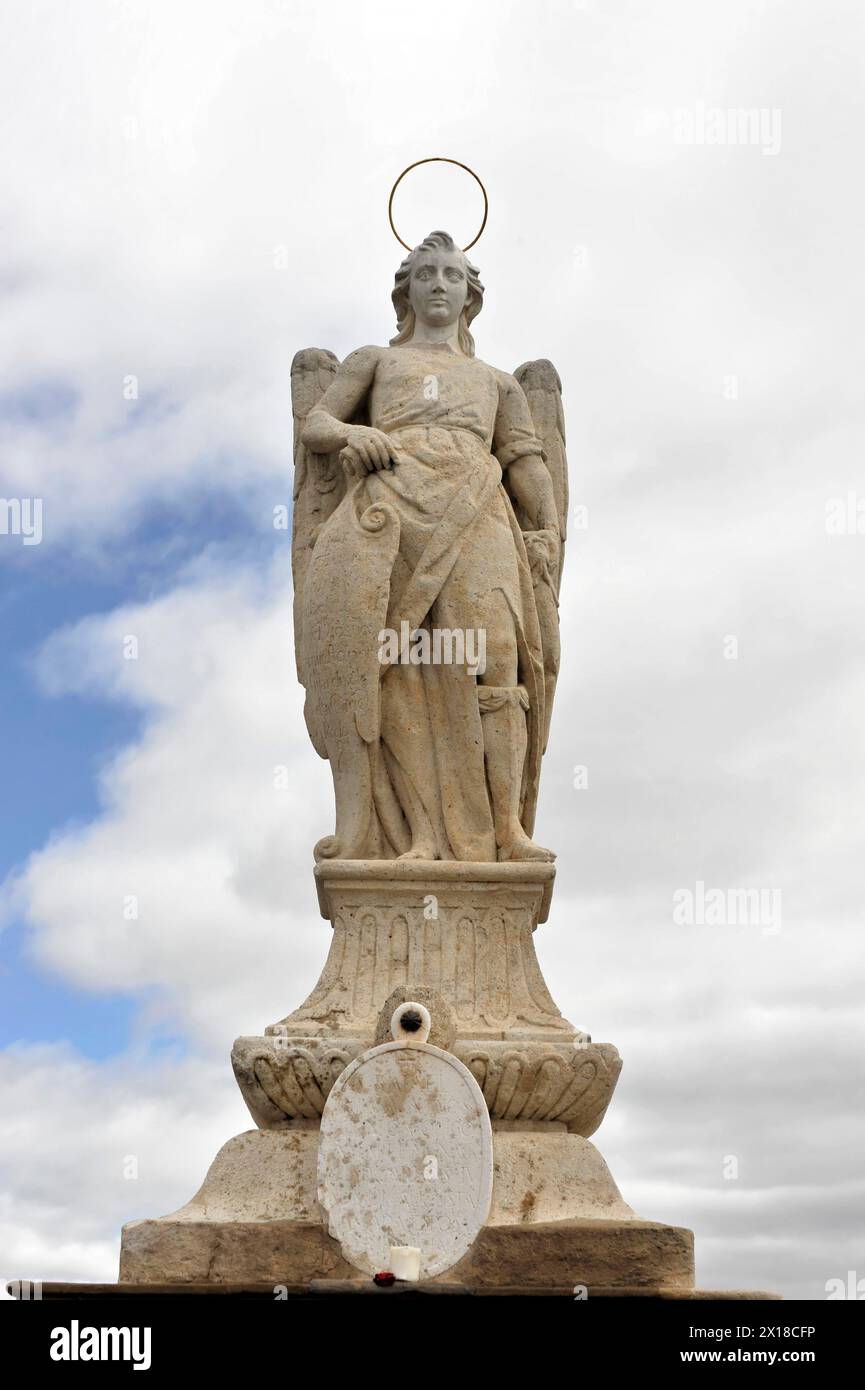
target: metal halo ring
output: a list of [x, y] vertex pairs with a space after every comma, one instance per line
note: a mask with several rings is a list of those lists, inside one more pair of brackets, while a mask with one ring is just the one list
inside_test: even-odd
[[394, 197], [399, 184], [408, 172], [421, 165], [432, 162], [445, 162], [456, 166], [468, 172], [481, 189], [484, 201], [484, 213], [480, 228], [474, 238], [465, 246], [461, 248], [464, 253], [475, 245], [484, 231], [488, 217], [489, 205], [486, 190], [479, 176], [466, 164], [448, 157], [435, 156], [421, 159], [406, 167], [399, 176], [392, 187], [388, 203], [388, 217], [391, 229], [395, 237], [408, 252], [414, 250], [399, 236], [394, 223], [392, 210]]

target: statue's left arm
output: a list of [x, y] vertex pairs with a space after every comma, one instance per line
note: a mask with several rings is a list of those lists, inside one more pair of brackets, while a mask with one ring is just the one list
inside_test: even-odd
[[493, 451], [506, 474], [508, 491], [533, 530], [559, 532], [558, 515], [552, 481], [544, 460], [543, 446], [537, 435], [524, 392], [518, 382], [507, 373], [498, 372], [499, 400], [493, 442]]
[[534, 530], [553, 530], [558, 536], [558, 521], [552, 484], [549, 473], [540, 455], [526, 455], [515, 461], [510, 467], [508, 476], [510, 491], [530, 521]]
[[[566, 520], [566, 479], [559, 381], [554, 369], [547, 361], [524, 364], [515, 376], [499, 371], [499, 405], [492, 448], [503, 470], [503, 481], [524, 539], [534, 593], [542, 645], [545, 687], [543, 745], [546, 749], [560, 658], [558, 594]], [[530, 382], [537, 408], [531, 407], [522, 380]], [[549, 411], [551, 392], [555, 410]]]

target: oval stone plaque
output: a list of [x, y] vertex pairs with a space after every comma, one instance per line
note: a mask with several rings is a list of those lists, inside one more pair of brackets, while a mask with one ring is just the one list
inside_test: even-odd
[[454, 1266], [471, 1247], [487, 1217], [491, 1200], [493, 1170], [491, 1124], [482, 1092], [468, 1069], [453, 1055], [428, 1044], [395, 1042], [374, 1048], [354, 1060], [339, 1076], [329, 1095], [322, 1115], [318, 1164], [318, 1198], [332, 1236], [339, 1242], [346, 1260], [368, 1274], [388, 1269], [390, 1246], [412, 1246], [420, 1248], [420, 1279], [430, 1278]]

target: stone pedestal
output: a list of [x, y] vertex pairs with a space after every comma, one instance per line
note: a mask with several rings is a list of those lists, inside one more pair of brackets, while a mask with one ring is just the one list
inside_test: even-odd
[[332, 943], [320, 980], [307, 1000], [286, 1018], [265, 1030], [270, 1036], [322, 1036], [373, 1044], [379, 1015], [387, 997], [399, 986], [433, 991], [443, 997], [452, 1015], [456, 1039], [571, 1042], [576, 1030], [563, 1019], [546, 986], [535, 955], [533, 932], [548, 916], [555, 871], [553, 864], [481, 864], [446, 861], [331, 861], [316, 865], [315, 879], [322, 916], [333, 925]]
[[232, 1053], [233, 1069], [257, 1129], [237, 1136], [221, 1149], [196, 1197], [172, 1216], [130, 1223], [123, 1230], [120, 1279], [132, 1283], [302, 1284], [315, 1279], [357, 1277], [322, 1224], [315, 1193], [319, 1119], [333, 1082], [358, 1053], [383, 1041], [395, 1005], [409, 997], [425, 1004], [433, 1018], [432, 1044], [451, 1051], [475, 1074], [493, 1124], [494, 1180], [490, 1220], [465, 1258], [440, 1278], [482, 1288], [518, 1284], [693, 1289], [693, 1240], [690, 1232], [641, 1220], [624, 1202], [599, 1152], [588, 1140], [603, 1119], [622, 1064], [610, 1044], [597, 1044], [562, 1017], [545, 984], [534, 950], [534, 931], [547, 917], [555, 872], [552, 864], [407, 861], [332, 861], [315, 866], [320, 907], [333, 929], [330, 951], [319, 982], [303, 1005], [256, 1037], [238, 1038]]
[[361, 1051], [385, 1039], [376, 1032], [380, 1016], [389, 1019], [386, 1002], [411, 997], [427, 1004], [435, 1022], [430, 1042], [453, 1051], [478, 1079], [493, 1120], [557, 1121], [587, 1138], [600, 1125], [622, 1065], [612, 1045], [595, 1043], [561, 1016], [544, 981], [534, 949], [534, 930], [547, 919], [555, 871], [548, 863], [475, 864], [420, 861], [338, 861], [316, 865], [315, 875], [321, 911], [334, 927], [331, 947], [322, 975], [308, 999], [294, 1013], [265, 1029], [265, 1037], [237, 1039], [232, 1058], [238, 1082], [255, 1122], [266, 1129], [297, 1119], [319, 1117], [334, 1077]]

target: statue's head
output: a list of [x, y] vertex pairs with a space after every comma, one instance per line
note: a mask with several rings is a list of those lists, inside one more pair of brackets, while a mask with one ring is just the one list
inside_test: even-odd
[[468, 325], [482, 309], [484, 288], [479, 278], [479, 272], [445, 231], [433, 231], [403, 260], [396, 274], [392, 298], [397, 317], [398, 334], [389, 342], [394, 346], [408, 342], [412, 338], [417, 319], [431, 326], [448, 326], [459, 323], [459, 344], [465, 355], [474, 356], [475, 346]]

